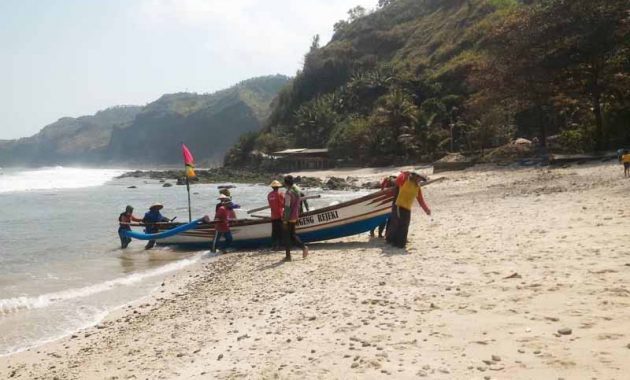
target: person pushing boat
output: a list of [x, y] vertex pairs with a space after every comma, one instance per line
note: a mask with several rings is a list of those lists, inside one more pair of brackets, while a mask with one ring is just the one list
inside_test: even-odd
[[303, 258], [307, 257], [309, 253], [308, 248], [296, 234], [296, 226], [299, 218], [301, 198], [301, 192], [294, 182], [293, 176], [287, 175], [284, 179], [284, 184], [287, 189], [285, 193], [283, 218], [285, 250], [286, 252], [285, 261], [291, 261], [291, 249], [293, 245], [297, 246], [303, 250]]
[[[381, 191], [396, 187], [395, 182], [396, 178], [395, 174], [390, 176], [386, 177], [382, 180], [381, 185]], [[384, 238], [383, 233], [389, 226], [389, 222], [390, 218], [386, 218], [378, 227], [378, 238]], [[370, 237], [375, 237], [375, 231], [376, 227], [370, 231]], [[394, 200], [395, 202], [395, 197]]]
[[[230, 222], [236, 219], [236, 216], [231, 203], [230, 197], [224, 194], [220, 194], [219, 198], [220, 204], [216, 209], [214, 220], [215, 235], [212, 243], [211, 252], [215, 253], [222, 237], [224, 241], [222, 249], [222, 253], [226, 253], [228, 248], [230, 247], [233, 240], [230, 228]], [[207, 215], [202, 219], [206, 223], [210, 223], [210, 219]]]
[[[145, 229], [145, 233], [149, 234], [153, 234], [159, 232], [159, 228], [156, 223], [170, 222], [171, 220], [161, 215], [160, 211], [164, 206], [159, 203], [155, 203], [150, 207], [148, 212], [144, 216], [142, 222], [146, 224]], [[146, 245], [145, 248], [147, 251], [155, 246], [156, 240], [149, 240]]]
[[281, 182], [275, 180], [270, 184], [272, 191], [268, 193], [267, 198], [271, 214], [271, 225], [272, 229], [271, 238], [271, 243], [272, 249], [279, 249], [282, 244], [283, 225], [282, 220], [284, 208], [284, 195], [279, 190], [282, 186]]
[[142, 219], [133, 216], [133, 208], [131, 205], [127, 205], [124, 212], [120, 214], [118, 219], [119, 223], [119, 227], [118, 232], [120, 238], [121, 244], [121, 248], [123, 249], [127, 248], [130, 243], [133, 240], [124, 234], [124, 231], [131, 231], [130, 223], [135, 222], [142, 222]]
[[405, 248], [407, 243], [407, 239], [413, 201], [416, 200], [427, 215], [431, 215], [431, 210], [424, 200], [421, 189], [420, 182], [426, 182], [426, 178], [415, 172], [402, 172], [396, 179], [396, 184], [398, 188], [398, 194], [396, 198], [394, 212], [392, 216], [391, 228], [394, 230], [388, 236], [387, 242], [399, 248]]

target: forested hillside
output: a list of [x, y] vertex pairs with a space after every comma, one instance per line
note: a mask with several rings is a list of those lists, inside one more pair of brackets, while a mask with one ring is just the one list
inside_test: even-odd
[[179, 163], [181, 159], [180, 142], [185, 142], [195, 155], [199, 162], [207, 165], [221, 164], [222, 158], [231, 145], [235, 143], [242, 134], [260, 130], [269, 113], [271, 101], [290, 78], [279, 75], [250, 79], [228, 89], [207, 95], [183, 93], [167, 95], [148, 105], [137, 115], [132, 125], [127, 128], [116, 128], [113, 133], [107, 156], [112, 161], [133, 164], [158, 164]]
[[255, 165], [258, 152], [269, 152], [288, 147], [328, 147], [335, 157], [365, 164], [381, 164], [432, 159], [450, 151], [477, 151], [506, 143], [516, 137], [537, 138], [542, 146], [554, 140], [554, 149], [577, 152], [611, 148], [630, 143], [630, 12], [627, 0], [380, 0], [377, 10], [369, 12], [359, 7], [349, 10], [349, 18], [334, 25], [335, 32], [331, 41], [322, 47], [317, 35], [305, 57], [303, 69], [281, 92], [263, 132], [245, 134], [226, 156], [226, 165]]
[[63, 118], [47, 126], [34, 136], [17, 140], [0, 142], [0, 166], [31, 166], [76, 164], [91, 165], [156, 165], [181, 163], [180, 143], [184, 140], [193, 151], [199, 163], [208, 165], [219, 164], [227, 149], [244, 133], [259, 130], [269, 113], [271, 101], [288, 81], [288, 77], [277, 75], [246, 80], [228, 89], [211, 94], [182, 93], [166, 95], [144, 107], [136, 106], [113, 107], [89, 116], [74, 118]]

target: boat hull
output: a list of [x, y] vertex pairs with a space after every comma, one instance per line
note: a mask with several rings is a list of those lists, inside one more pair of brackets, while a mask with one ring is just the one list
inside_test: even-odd
[[[303, 214], [298, 221], [296, 232], [302, 241], [306, 243], [336, 239], [366, 232], [371, 230], [381, 224], [390, 216], [393, 194], [391, 190], [385, 190], [356, 199]], [[232, 248], [257, 248], [271, 245], [271, 220], [259, 220], [245, 219], [236, 221], [231, 224], [231, 230], [233, 237]], [[158, 244], [165, 245], [174, 245], [186, 247], [210, 247], [216, 234], [212, 224], [202, 224], [196, 228], [168, 238], [158, 240]], [[174, 226], [162, 226], [160, 232], [173, 227]]]

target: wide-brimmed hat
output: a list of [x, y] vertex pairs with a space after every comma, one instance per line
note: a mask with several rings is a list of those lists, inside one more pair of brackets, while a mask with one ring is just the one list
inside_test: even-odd
[[217, 199], [223, 202], [231, 201], [231, 197], [228, 196], [224, 194], [220, 194], [218, 198]]
[[160, 203], [155, 203], [149, 207], [151, 208], [149, 209], [157, 209], [159, 210], [163, 208], [164, 206]]
[[275, 180], [271, 182], [270, 187], [275, 188], [279, 188], [283, 186], [278, 180]]

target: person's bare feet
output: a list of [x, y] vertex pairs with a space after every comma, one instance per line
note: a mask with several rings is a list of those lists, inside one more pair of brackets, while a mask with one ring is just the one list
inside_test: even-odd
[[303, 258], [305, 259], [307, 258], [309, 254], [309, 250], [307, 246], [304, 246], [303, 251]]

